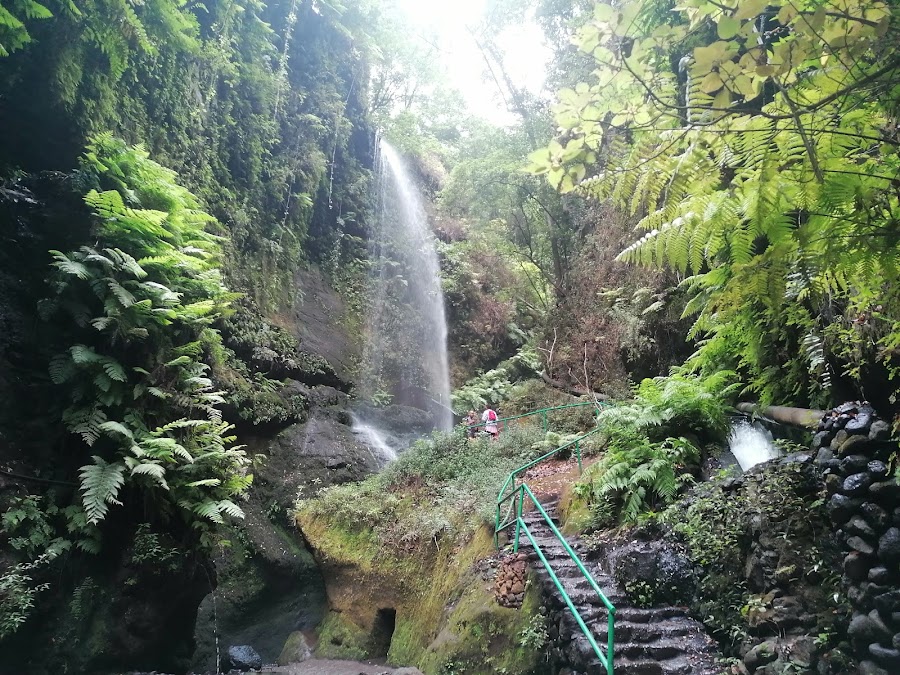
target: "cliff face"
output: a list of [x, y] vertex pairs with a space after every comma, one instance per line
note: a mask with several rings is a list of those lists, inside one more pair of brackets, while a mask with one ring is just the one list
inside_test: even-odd
[[[339, 292], [342, 269], [359, 255], [369, 209], [372, 137], [366, 110], [370, 50], [364, 34], [370, 18], [354, 7], [340, 15], [302, 3], [252, 4], [219, 2], [177, 7], [164, 2], [137, 6], [126, 22], [135, 32], [120, 36], [103, 27], [116, 21], [93, 9], [77, 16], [64, 11], [28, 27], [34, 42], [0, 61], [0, 245], [0, 467], [0, 509], [22, 515], [3, 520], [0, 574], [6, 583], [48, 545], [72, 545], [67, 554], [27, 572], [18, 598], [34, 600], [34, 607], [0, 606], [1, 618], [17, 622], [15, 632], [1, 631], [0, 670], [12, 672], [118, 672], [139, 668], [177, 672], [204, 661], [212, 589], [219, 585], [222, 639], [249, 640], [254, 634], [268, 637], [259, 647], [268, 657], [297, 625], [314, 626], [323, 611], [323, 586], [315, 565], [285, 514], [300, 490], [360, 478], [380, 463], [352, 434], [346, 403], [354, 375], [358, 329]], [[143, 143], [154, 160], [178, 172], [178, 179], [220, 223], [225, 254], [220, 267], [230, 289], [241, 294], [234, 312], [209, 327], [220, 334], [224, 349], [208, 360], [215, 388], [223, 392], [222, 414], [257, 457], [243, 521], [220, 532], [221, 545], [200, 547], [197, 533], [156, 502], [129, 494], [124, 507], [113, 506], [97, 537], [98, 552], [87, 553], [74, 544], [65, 509], [81, 503], [79, 468], [93, 452], [60, 421], [67, 403], [48, 375], [48, 365], [74, 327], [43, 321], [37, 303], [49, 295], [50, 250], [71, 251], [94, 243], [94, 222], [82, 198], [93, 187], [77, 164], [91, 135], [109, 130], [130, 143]], [[194, 621], [199, 609], [199, 653], [194, 659]], [[132, 193], [131, 208], [160, 208], [159, 204], [138, 204]], [[134, 350], [151, 352], [157, 346], [134, 342]]]
[[318, 632], [317, 655], [335, 658], [386, 658], [395, 665], [415, 665], [428, 675], [445, 672], [449, 667], [456, 672], [495, 672], [524, 673], [541, 672], [540, 648], [522, 637], [538, 613], [541, 601], [536, 585], [528, 584], [520, 610], [498, 606], [494, 598], [494, 573], [499, 561], [493, 547], [491, 532], [483, 526], [464, 544], [455, 546], [445, 542], [423, 550], [393, 551], [378, 548], [364, 532], [354, 533], [324, 519], [301, 514], [297, 520], [321, 568], [327, 595], [327, 611]]

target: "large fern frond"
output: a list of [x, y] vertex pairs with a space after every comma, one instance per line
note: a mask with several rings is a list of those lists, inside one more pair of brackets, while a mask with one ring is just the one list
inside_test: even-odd
[[108, 463], [99, 456], [93, 456], [94, 463], [82, 466], [79, 473], [81, 480], [82, 501], [89, 523], [96, 524], [104, 519], [108, 511], [109, 505], [119, 505], [123, 503], [117, 499], [119, 491], [124, 483], [124, 465], [120, 463]]

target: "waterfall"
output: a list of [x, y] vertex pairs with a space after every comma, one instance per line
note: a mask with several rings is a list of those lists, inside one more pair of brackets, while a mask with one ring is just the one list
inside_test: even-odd
[[[398, 152], [386, 141], [380, 140], [378, 157], [378, 216], [370, 244], [370, 302], [360, 380], [362, 398], [372, 403], [386, 402], [413, 407], [430, 413], [434, 429], [450, 430], [454, 416], [450, 407], [450, 387], [447, 345], [447, 326], [435, 238], [431, 231], [422, 196]], [[363, 412], [356, 429], [368, 436], [378, 429], [378, 423]]]
[[779, 456], [779, 450], [774, 446], [771, 433], [758, 424], [751, 424], [745, 420], [740, 420], [732, 426], [727, 441], [730, 449], [740, 465], [741, 469], [745, 471], [751, 467]]

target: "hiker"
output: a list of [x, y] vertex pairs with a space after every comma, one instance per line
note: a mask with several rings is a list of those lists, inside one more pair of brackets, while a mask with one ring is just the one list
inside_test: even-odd
[[468, 438], [473, 439], [476, 437], [478, 430], [478, 419], [475, 410], [470, 410], [467, 415], [464, 421], [466, 428], [466, 434]]
[[491, 435], [495, 441], [499, 435], [499, 431], [497, 423], [498, 417], [497, 413], [486, 404], [481, 420], [485, 423], [485, 431]]

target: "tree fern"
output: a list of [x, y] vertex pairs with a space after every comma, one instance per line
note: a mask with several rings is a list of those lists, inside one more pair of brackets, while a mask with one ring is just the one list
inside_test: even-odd
[[[643, 215], [639, 226], [647, 233], [624, 250], [619, 258], [631, 263], [690, 271], [706, 280], [696, 285], [688, 313], [698, 315], [692, 334], [706, 337], [692, 365], [706, 373], [737, 367], [768, 400], [815, 402], [826, 396], [831, 383], [779, 355], [808, 353], [816, 374], [825, 362], [840, 361], [848, 378], [860, 380], [860, 363], [880, 363], [891, 375], [900, 375], [896, 351], [873, 348], [878, 341], [894, 344], [900, 321], [900, 297], [895, 233], [900, 204], [893, 185], [900, 170], [891, 90], [900, 70], [896, 52], [896, 18], [889, 4], [879, 1], [844, 6], [831, 2], [772, 0], [763, 11], [778, 29], [744, 45], [757, 20], [744, 5], [726, 6], [706, 0], [680, 7], [655, 25], [623, 19], [635, 12], [642, 17], [653, 2], [642, 0], [635, 6], [604, 9], [584, 26], [576, 41], [597, 60], [596, 82], [584, 83], [580, 97], [562, 91], [555, 111], [566, 135], [565, 153], [553, 153], [554, 145], [532, 155], [532, 171], [547, 175], [553, 184]], [[687, 77], [685, 106], [676, 104], [673, 67], [680, 58]], [[602, 166], [590, 166], [610, 133], [629, 142], [603, 154]], [[787, 298], [786, 280], [801, 272], [808, 281], [800, 294]], [[811, 32], [806, 17], [826, 13], [821, 28]], [[561, 182], [563, 176], [587, 175], [579, 186]], [[812, 352], [803, 343], [812, 334], [823, 338]], [[591, 123], [604, 115], [608, 125]]]

